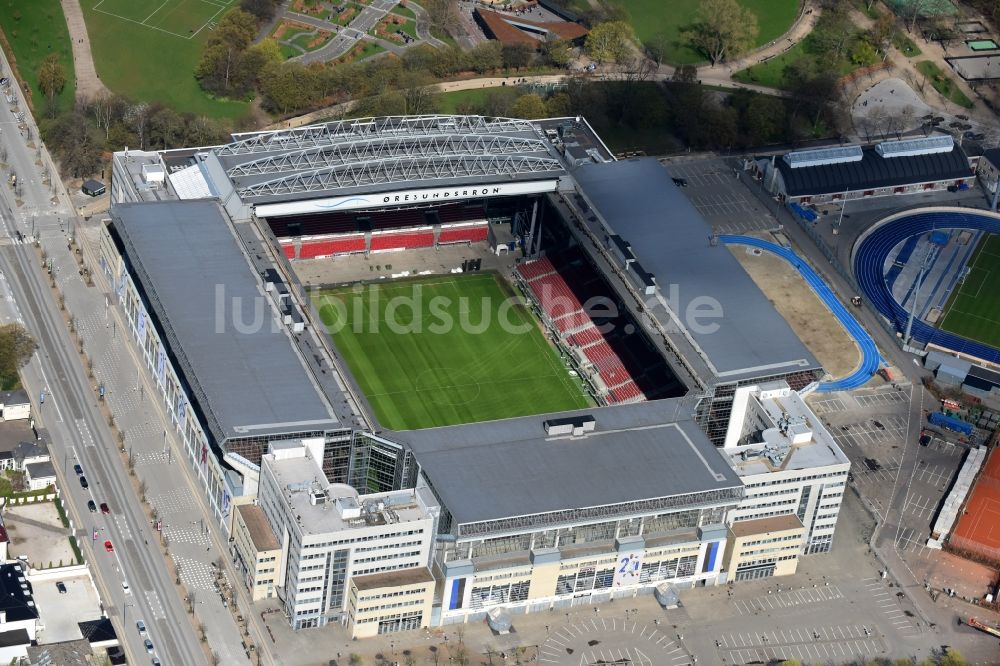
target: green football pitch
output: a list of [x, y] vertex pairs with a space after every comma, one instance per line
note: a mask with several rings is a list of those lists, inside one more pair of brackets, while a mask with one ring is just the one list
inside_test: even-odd
[[592, 404], [553, 348], [544, 337], [533, 316], [498, 275], [489, 272], [322, 290], [316, 306], [336, 345], [383, 426], [397, 430], [442, 426], [583, 408]]
[[942, 329], [1000, 348], [1000, 236], [990, 235], [981, 241], [968, 265], [968, 273], [951, 295], [944, 315], [939, 325]]

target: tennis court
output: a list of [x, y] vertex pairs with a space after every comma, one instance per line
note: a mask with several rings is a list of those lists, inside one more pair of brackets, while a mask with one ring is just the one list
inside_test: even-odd
[[978, 480], [972, 488], [963, 513], [949, 541], [952, 546], [981, 555], [1000, 564], [1000, 455], [996, 446], [990, 453]]

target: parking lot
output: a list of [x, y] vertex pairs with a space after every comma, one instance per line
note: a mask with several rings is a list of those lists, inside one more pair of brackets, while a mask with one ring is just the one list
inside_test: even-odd
[[685, 160], [668, 158], [661, 161], [668, 169], [673, 178], [683, 179], [687, 184], [683, 192], [718, 234], [737, 234], [775, 229], [779, 224], [747, 188], [742, 179], [747, 179], [746, 173], [739, 173], [722, 159]]
[[770, 663], [790, 659], [797, 659], [803, 662], [825, 662], [846, 663], [856, 658], [865, 659], [880, 655], [884, 652], [885, 646], [873, 628], [862, 624], [838, 624], [784, 629], [758, 633], [746, 632], [721, 634], [717, 641], [717, 647], [727, 663], [738, 664]]
[[[760, 612], [801, 606], [809, 604], [824, 603], [845, 597], [837, 585], [828, 584], [817, 588], [793, 589], [748, 600], [736, 599], [733, 603], [739, 615], [751, 615]], [[780, 589], [780, 582], [777, 583]]]
[[666, 624], [648, 624], [595, 613], [593, 617], [587, 617], [555, 628], [543, 645], [539, 647], [538, 662], [552, 665], [587, 664], [632, 664], [636, 666], [650, 666], [657, 665], [684, 666], [694, 661], [681, 644], [676, 633], [670, 633]]

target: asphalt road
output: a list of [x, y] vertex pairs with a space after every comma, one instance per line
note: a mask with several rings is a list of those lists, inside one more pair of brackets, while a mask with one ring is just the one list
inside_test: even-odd
[[[40, 347], [23, 374], [24, 385], [32, 396], [37, 420], [51, 435], [51, 454], [60, 479], [64, 502], [82, 549], [94, 575], [106, 609], [116, 628], [132, 663], [147, 663], [151, 659], [136, 629], [135, 621], [144, 620], [156, 654], [166, 664], [199, 664], [207, 661], [155, 546], [144, 543], [154, 538], [116, 451], [116, 447], [64, 321], [50, 289], [34, 248], [16, 241], [17, 231], [26, 237], [34, 228], [48, 236], [59, 234], [59, 209], [52, 204], [50, 187], [42, 182], [35, 163], [42, 157], [20, 136], [8, 105], [0, 99], [0, 139], [7, 150], [7, 166], [19, 174], [21, 206], [17, 205], [11, 187], [5, 182], [0, 188], [0, 267], [10, 291], [2, 303], [31, 332]], [[91, 498], [97, 503], [106, 502], [114, 509], [111, 516], [90, 513], [86, 505]], [[91, 485], [83, 490], [71, 466], [81, 464]], [[105, 552], [105, 539], [114, 544], [114, 553]], [[99, 540], [92, 540], [92, 529], [99, 531]], [[123, 579], [130, 585], [128, 593], [122, 588]], [[44, 405], [39, 403], [43, 389], [46, 395]]]

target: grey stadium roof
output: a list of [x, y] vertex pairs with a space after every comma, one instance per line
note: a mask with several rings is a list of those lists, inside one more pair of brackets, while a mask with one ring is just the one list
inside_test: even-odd
[[[252, 322], [254, 305], [265, 299], [261, 280], [248, 263], [226, 216], [216, 200], [119, 204], [112, 210], [113, 228], [122, 244], [132, 277], [139, 285], [158, 327], [190, 388], [191, 396], [204, 416], [216, 445], [237, 437], [262, 437], [336, 428], [337, 420], [294, 348], [285, 327], [279, 324], [272, 309], [266, 304], [264, 324], [240, 333], [233, 324], [232, 303], [242, 303], [242, 321]], [[218, 307], [224, 308], [221, 331], [216, 322]], [[219, 303], [217, 287], [225, 289], [223, 303]]]
[[[692, 493], [740, 487], [741, 481], [692, 419], [690, 400], [676, 399], [456, 426], [393, 433], [390, 438], [406, 443], [455, 521], [460, 524], [618, 504]], [[547, 437], [543, 423], [560, 417], [594, 415], [597, 429], [582, 437]]]
[[[784, 159], [776, 160], [776, 165], [782, 175], [786, 194], [790, 196], [808, 196], [874, 189], [953, 179], [970, 178], [972, 174], [968, 158], [960, 146], [956, 144], [951, 151], [883, 157], [879, 154], [876, 147], [863, 147], [861, 161], [795, 168], [788, 165]], [[897, 148], [896, 142], [884, 142], [891, 149]], [[898, 142], [898, 149], [906, 148], [905, 142]]]
[[[711, 228], [680, 189], [673, 184], [667, 170], [654, 158], [582, 165], [573, 173], [583, 192], [613, 231], [630, 244], [637, 259], [647, 271], [654, 275], [661, 294], [667, 299], [672, 285], [676, 285], [678, 315], [681, 319], [694, 299], [708, 297], [717, 301], [722, 309], [722, 319], [704, 321], [719, 323], [716, 331], [699, 333], [690, 326], [685, 327], [719, 381], [734, 381], [820, 368], [817, 361], [724, 245], [710, 247]], [[673, 326], [668, 314], [662, 306], [649, 309], [667, 330]]]
[[564, 173], [559, 157], [534, 124], [525, 120], [476, 116], [431, 115], [427, 116], [365, 118], [324, 123], [300, 128], [233, 135], [234, 142], [211, 150], [243, 200], [252, 203], [276, 202], [332, 195], [348, 195], [371, 190], [372, 186], [392, 191], [414, 187], [472, 185], [495, 181], [507, 182], [556, 178]]

